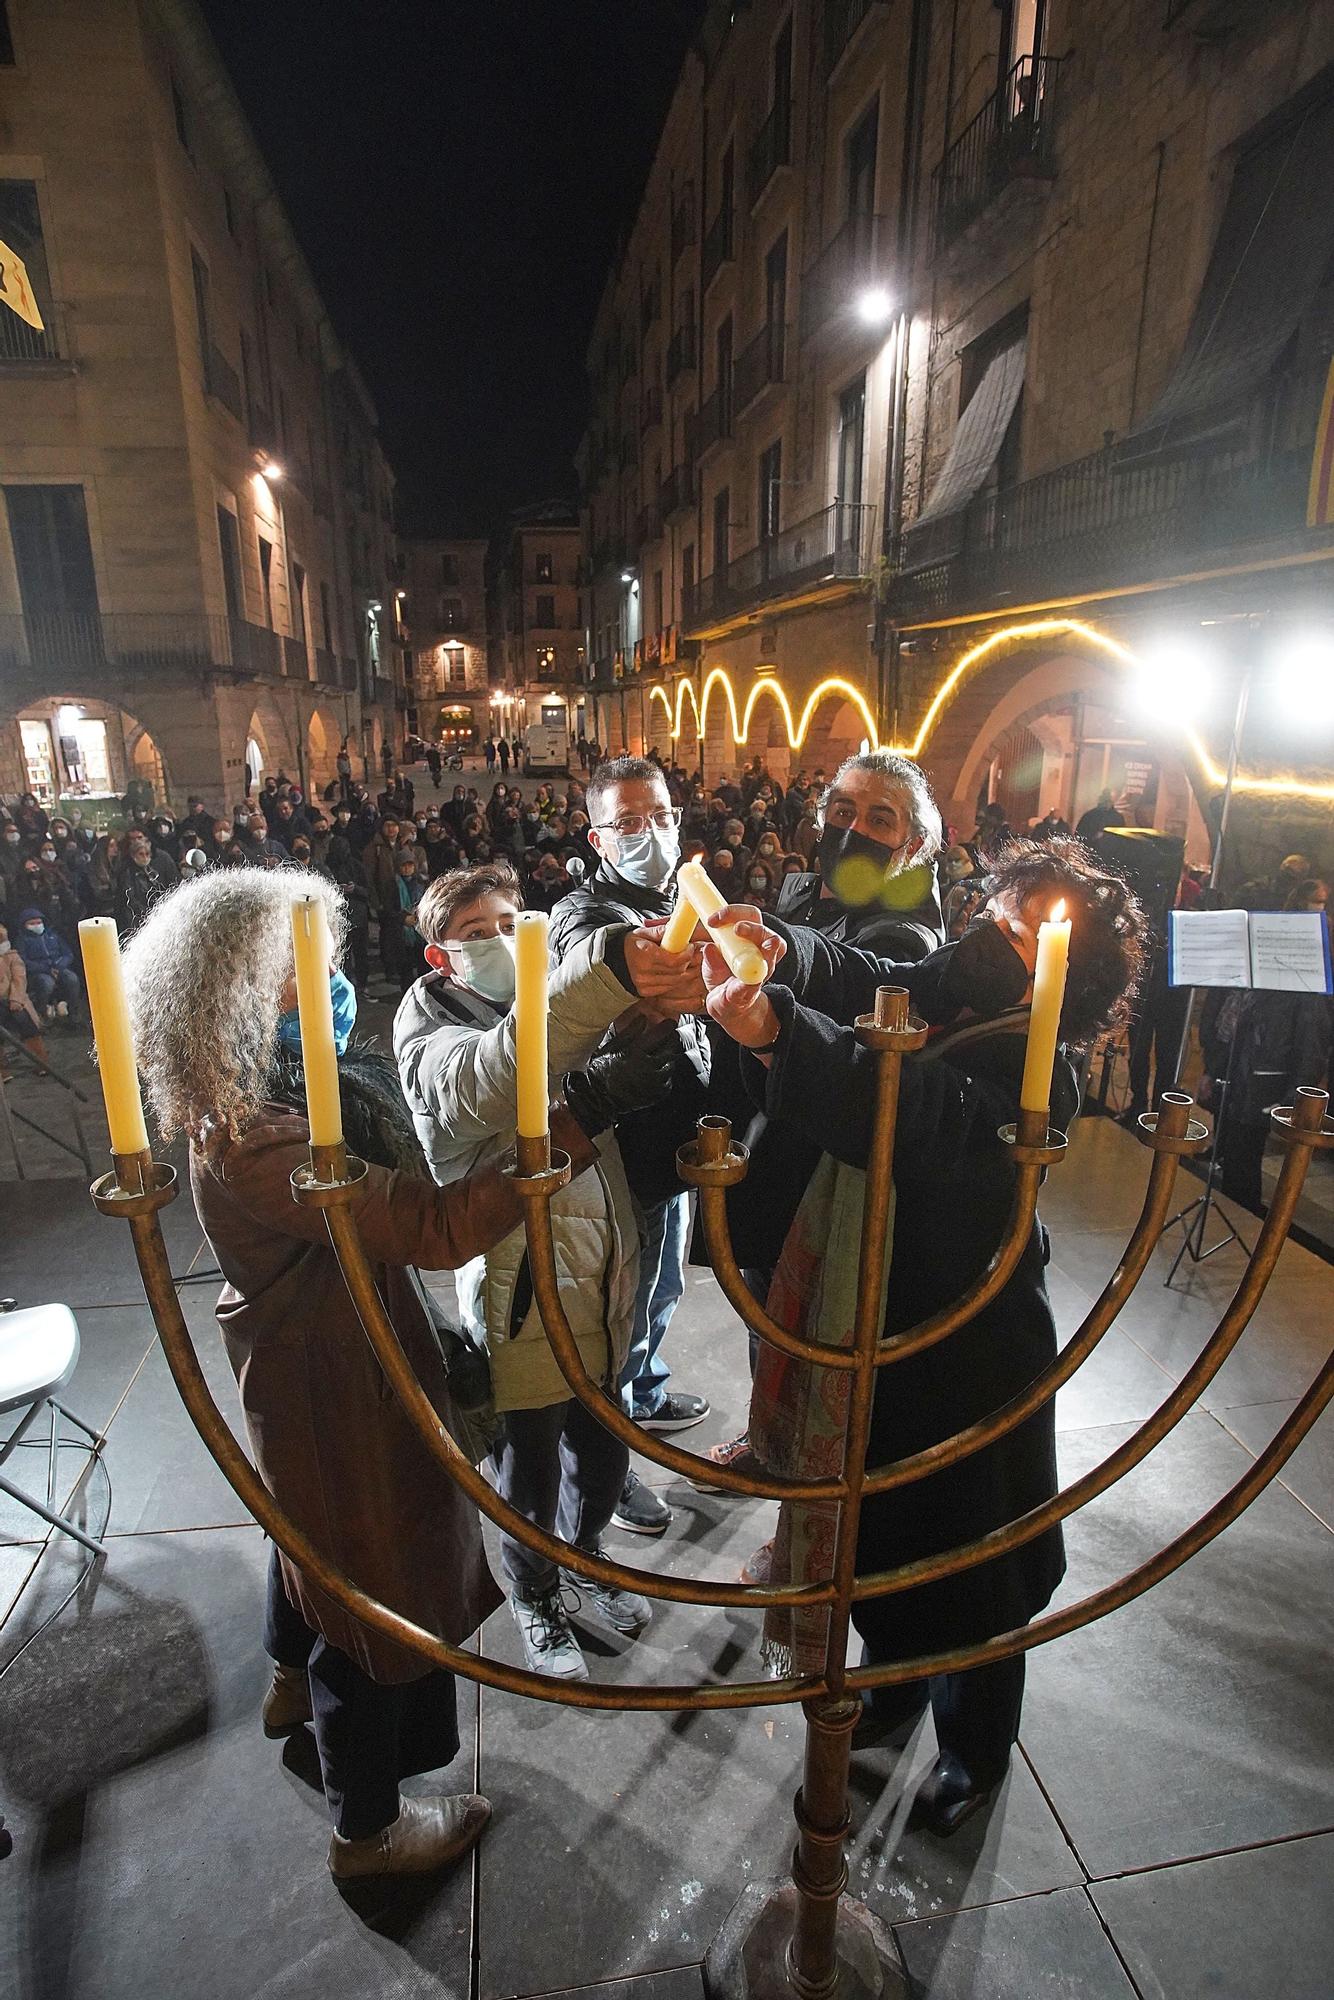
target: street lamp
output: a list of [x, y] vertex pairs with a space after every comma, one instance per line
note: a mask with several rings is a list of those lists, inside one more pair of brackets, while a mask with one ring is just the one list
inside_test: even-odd
[[1295, 635], [1277, 648], [1271, 667], [1272, 686], [1278, 710], [1291, 722], [1306, 725], [1327, 726], [1334, 721], [1334, 634], [1312, 631]]
[[868, 326], [876, 327], [885, 325], [891, 317], [894, 309], [893, 300], [888, 289], [882, 286], [873, 286], [861, 291], [855, 302], [855, 310], [859, 319]]

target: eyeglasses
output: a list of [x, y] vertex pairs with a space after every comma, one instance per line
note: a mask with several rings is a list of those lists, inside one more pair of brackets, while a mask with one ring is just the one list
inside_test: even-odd
[[652, 815], [624, 814], [611, 823], [596, 823], [598, 830], [610, 830], [623, 837], [632, 837], [643, 834], [650, 826], [664, 833], [680, 827], [682, 816], [681, 808], [657, 809]]

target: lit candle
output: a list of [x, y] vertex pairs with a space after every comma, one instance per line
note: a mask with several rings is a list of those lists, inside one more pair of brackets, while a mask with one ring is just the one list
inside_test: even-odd
[[[766, 979], [768, 971], [764, 956], [756, 946], [740, 938], [732, 924], [716, 928], [708, 928], [708, 936], [722, 954], [735, 977], [748, 985], [759, 985]], [[693, 905], [699, 919], [704, 921], [727, 906], [727, 901], [697, 860], [682, 863], [678, 873], [678, 883]]]
[[1034, 987], [1020, 1099], [1021, 1109], [1046, 1113], [1050, 1104], [1051, 1083], [1067, 974], [1071, 923], [1065, 916], [1064, 901], [1056, 903], [1049, 918], [1039, 925]]
[[698, 922], [698, 913], [690, 897], [685, 883], [678, 877], [676, 904], [662, 936], [661, 945], [664, 950], [678, 954], [685, 951], [693, 938]]
[[117, 929], [111, 917], [83, 919], [79, 925], [80, 943], [112, 1153], [123, 1156], [147, 1153], [149, 1145], [140, 1093]]
[[548, 1038], [548, 917], [545, 912], [527, 911], [517, 916], [514, 935], [515, 975], [515, 1029], [517, 1068], [517, 1133], [522, 1138], [541, 1138], [549, 1130]]
[[332, 948], [323, 898], [305, 894], [294, 899], [292, 906], [292, 934], [310, 1140], [313, 1146], [336, 1146], [343, 1140], [342, 1118], [333, 1024], [331, 982]]

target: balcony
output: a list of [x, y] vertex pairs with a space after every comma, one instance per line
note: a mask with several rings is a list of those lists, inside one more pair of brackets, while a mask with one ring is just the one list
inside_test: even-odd
[[674, 265], [686, 249], [694, 245], [696, 238], [696, 224], [694, 184], [688, 182], [673, 210], [671, 225], [671, 254]]
[[1293, 546], [1328, 537], [1328, 530], [1305, 531], [1305, 509], [1320, 384], [1313, 381], [1295, 390], [1306, 409], [1305, 442], [1296, 442], [1293, 425], [1277, 424], [1275, 448], [1244, 455], [1232, 444], [1173, 458], [1120, 459], [1115, 447], [975, 499], [963, 512], [906, 535], [890, 597], [891, 612], [900, 621], [1043, 599], [1177, 575], [1233, 557], [1248, 545]]
[[8, 307], [0, 316], [0, 368], [15, 365], [60, 363], [63, 358], [55, 324], [55, 309], [48, 303], [42, 305], [41, 312], [46, 324], [41, 331], [29, 325]]
[[836, 502], [765, 541], [704, 579], [684, 594], [683, 623], [687, 628], [727, 618], [782, 598], [835, 583], [853, 584], [867, 573], [875, 507]]
[[1050, 180], [1055, 174], [1053, 130], [1061, 58], [1027, 56], [1021, 59], [950, 148], [933, 173], [932, 212], [935, 248], [944, 249], [1012, 183]]
[[658, 540], [662, 532], [662, 525], [657, 507], [651, 504], [640, 510], [636, 518], [636, 541], [638, 546], [642, 547]]
[[364, 699], [367, 703], [387, 709], [393, 706], [395, 697], [394, 685], [390, 680], [380, 675], [372, 674], [366, 678]]
[[242, 619], [181, 613], [57, 613], [0, 615], [0, 669], [60, 672], [92, 668], [117, 670], [127, 675], [160, 672], [200, 673], [215, 669], [273, 677], [309, 678], [306, 644]]
[[221, 403], [240, 424], [244, 422], [242, 394], [239, 376], [215, 344], [209, 343], [205, 373], [205, 387], [208, 394]]
[[784, 99], [773, 105], [748, 152], [746, 175], [748, 205], [755, 207], [777, 170], [790, 164], [791, 118], [790, 100]]
[[852, 37], [879, 0], [825, 0], [825, 45], [824, 52], [826, 77], [832, 73]]
[[701, 255], [701, 285], [705, 291], [723, 266], [733, 258], [733, 213], [729, 207], [720, 211], [705, 233]]
[[730, 380], [721, 384], [701, 406], [695, 417], [687, 420], [687, 448], [692, 459], [699, 460], [717, 444], [731, 437], [733, 432], [733, 388]]
[[854, 309], [858, 294], [867, 288], [885, 284], [892, 274], [894, 250], [894, 223], [891, 217], [865, 211], [852, 214], [803, 276], [802, 284], [801, 338], [807, 342], [834, 321], [856, 324]]
[[667, 475], [662, 484], [659, 497], [659, 513], [664, 522], [681, 513], [693, 510], [697, 501], [697, 483], [693, 464], [687, 463], [676, 467]]
[[662, 424], [662, 392], [660, 387], [653, 385], [646, 390], [641, 399], [640, 425], [641, 435]]
[[308, 654], [305, 639], [284, 635], [281, 639], [281, 647], [284, 673], [286, 677], [296, 679], [306, 679], [310, 678]]
[[695, 329], [693, 325], [681, 325], [673, 334], [668, 347], [666, 362], [666, 380], [669, 390], [685, 372], [693, 372], [696, 366], [696, 352]]
[[762, 394], [766, 388], [784, 382], [786, 361], [792, 344], [789, 329], [780, 322], [766, 325], [741, 353], [736, 362], [734, 373], [734, 407], [738, 414], [749, 408]]

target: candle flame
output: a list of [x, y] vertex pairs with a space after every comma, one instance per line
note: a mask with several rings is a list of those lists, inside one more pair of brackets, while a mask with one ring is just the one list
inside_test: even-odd
[[1066, 915], [1066, 903], [1062, 898], [1054, 904], [1050, 912], [1048, 921], [1055, 923], [1063, 921]]

